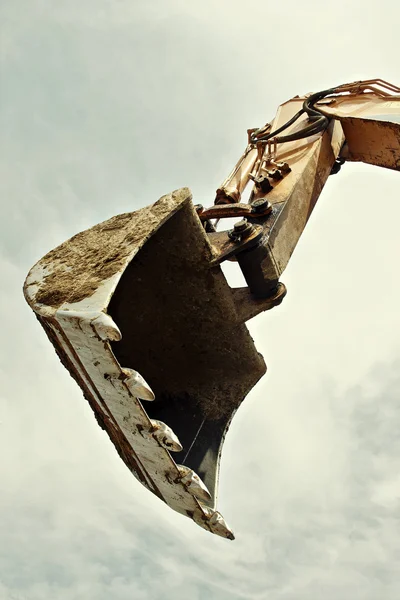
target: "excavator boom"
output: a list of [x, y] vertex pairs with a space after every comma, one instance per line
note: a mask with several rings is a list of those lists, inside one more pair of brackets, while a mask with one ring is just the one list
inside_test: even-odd
[[[190, 190], [182, 188], [137, 211], [119, 215], [78, 234], [42, 258], [30, 271], [24, 284], [25, 297], [54, 346], [59, 357], [82, 390], [98, 422], [107, 433], [123, 461], [139, 481], [165, 503], [213, 533], [233, 540], [233, 532], [216, 509], [220, 458], [223, 441], [237, 408], [266, 370], [262, 356], [257, 352], [244, 322], [280, 304], [287, 290], [279, 280], [330, 174], [337, 172], [345, 161], [360, 161], [400, 170], [400, 89], [379, 79], [331, 88], [319, 93], [294, 98], [281, 105], [274, 120], [260, 128], [248, 130], [247, 148], [230, 174], [217, 191], [214, 205], [208, 208], [193, 204]], [[219, 265], [226, 260], [237, 261], [248, 287], [230, 288]], [[240, 218], [230, 230], [215, 228], [227, 218]]]

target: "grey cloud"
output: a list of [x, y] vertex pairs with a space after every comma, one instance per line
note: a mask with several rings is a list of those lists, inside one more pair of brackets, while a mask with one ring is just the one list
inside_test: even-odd
[[[303, 596], [313, 598], [371, 600], [382, 597], [393, 600], [398, 596], [397, 565], [400, 549], [398, 541], [398, 486], [390, 489], [390, 483], [396, 480], [397, 434], [399, 423], [398, 395], [399, 377], [397, 364], [381, 366], [362, 388], [350, 388], [344, 395], [328, 394], [327, 413], [341, 445], [336, 452], [346, 456], [347, 465], [335, 470], [334, 457], [329, 457], [330, 441], [319, 442], [318, 451], [327, 455], [324, 463], [309, 461], [311, 487], [301, 485], [291, 472], [293, 458], [281, 454], [277, 446], [277, 459], [263, 468], [272, 455], [261, 456], [261, 447], [247, 447], [244, 462], [234, 469], [226, 463], [223, 505], [236, 525], [237, 542], [229, 544], [197, 529], [181, 517], [169, 512], [128, 476], [103, 433], [99, 431], [88, 411], [82, 411], [83, 400], [73, 388], [45, 401], [56, 405], [41, 424], [26, 427], [25, 401], [15, 412], [22, 420], [26, 452], [17, 456], [11, 454], [14, 470], [3, 464], [2, 479], [5, 491], [0, 502], [3, 519], [1, 530], [0, 572], [7, 594], [31, 600], [53, 598], [116, 597], [161, 598], [166, 586], [172, 598], [192, 597], [293, 599]], [[43, 395], [49, 389], [58, 389], [56, 381], [63, 373], [50, 368], [53, 361], [48, 358], [46, 380], [41, 383]], [[6, 438], [2, 451], [4, 457], [9, 442]], [[323, 474], [333, 463], [328, 480]], [[41, 396], [37, 385], [36, 403]], [[272, 451], [277, 443], [271, 438]], [[11, 409], [6, 420], [14, 415]]]
[[392, 3], [337, 2], [333, 8], [309, 3], [219, 2], [56, 2], [13, 0], [2, 5], [1, 176], [2, 219], [0, 304], [2, 319], [0, 419], [0, 599], [11, 600], [156, 599], [161, 598], [291, 600], [398, 600], [400, 589], [396, 568], [399, 561], [398, 392], [399, 321], [397, 263], [399, 209], [396, 174], [351, 164], [329, 183], [283, 278], [290, 291], [283, 305], [249, 324], [270, 371], [240, 408], [226, 440], [221, 477], [220, 508], [238, 537], [232, 544], [211, 536], [169, 510], [136, 483], [119, 460], [107, 437], [98, 427], [80, 391], [59, 363], [21, 295], [22, 281], [33, 262], [70, 235], [116, 213], [133, 210], [184, 184], [191, 186], [196, 200], [211, 205], [215, 188], [227, 174], [245, 145], [246, 128], [267, 121], [280, 103], [295, 94], [377, 74], [395, 82], [398, 71], [395, 30], [396, 8]]

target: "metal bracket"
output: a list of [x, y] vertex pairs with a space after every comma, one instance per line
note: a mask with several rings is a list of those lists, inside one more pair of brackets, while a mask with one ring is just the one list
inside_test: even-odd
[[233, 259], [235, 257], [241, 252], [254, 246], [259, 242], [263, 235], [263, 227], [260, 225], [253, 225], [251, 230], [246, 238], [238, 239], [236, 240], [231, 238], [228, 231], [216, 232], [212, 232], [207, 234], [214, 252], [214, 259], [210, 262], [210, 266], [213, 267], [218, 265], [227, 260]]
[[272, 204], [266, 198], [261, 198], [251, 204], [239, 203], [225, 204], [215, 205], [208, 208], [204, 209], [202, 205], [195, 205], [196, 211], [201, 221], [204, 222], [213, 219], [244, 217], [261, 218], [266, 216], [272, 212]]
[[215, 258], [211, 261], [210, 266], [216, 266], [227, 260], [237, 260], [248, 285], [248, 288], [233, 289], [239, 322], [243, 322], [262, 311], [267, 310], [281, 303], [287, 289], [278, 280], [275, 270], [267, 267], [270, 261], [270, 254], [268, 248], [268, 236], [272, 223], [280, 212], [280, 207], [273, 208], [265, 198], [255, 200], [251, 205], [236, 204], [215, 206], [210, 209], [202, 210], [199, 215], [204, 217], [216, 214], [232, 217], [247, 214], [249, 218], [244, 218], [236, 223], [231, 230], [219, 232], [211, 232], [207, 234], [214, 251]]

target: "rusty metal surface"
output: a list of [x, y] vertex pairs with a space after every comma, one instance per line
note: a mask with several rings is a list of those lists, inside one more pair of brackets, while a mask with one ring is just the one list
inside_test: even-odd
[[323, 113], [340, 121], [343, 128], [346, 140], [346, 147], [342, 156], [351, 161], [358, 161], [400, 171], [400, 88], [381, 80], [365, 81], [338, 87], [338, 91], [343, 93], [335, 95], [317, 105]]
[[211, 206], [198, 212], [199, 217], [202, 221], [212, 219], [216, 219], [240, 217], [261, 217], [271, 213], [272, 207], [270, 204], [261, 210], [256, 210], [252, 205], [243, 203], [233, 203], [231, 204], [224, 204]]
[[259, 224], [255, 224], [251, 235], [241, 242], [234, 242], [228, 235], [228, 231], [217, 232], [208, 234], [208, 237], [213, 250], [213, 259], [210, 264], [213, 266], [217, 266], [222, 262], [236, 256], [241, 251], [249, 248], [257, 244], [257, 243], [263, 234], [263, 227]]
[[240, 202], [241, 195], [247, 185], [250, 174], [254, 172], [257, 159], [257, 150], [248, 146], [231, 173], [221, 186], [217, 190], [215, 204], [223, 204], [236, 203]]
[[[344, 135], [340, 123], [332, 122], [328, 129], [319, 134], [310, 136], [300, 141], [278, 144], [273, 150], [272, 162], [288, 164], [285, 176], [272, 182], [272, 187], [267, 197], [272, 206], [271, 214], [260, 220], [248, 219], [254, 223], [261, 224], [263, 229], [263, 240], [257, 239], [258, 247], [252, 244], [241, 250], [240, 255], [220, 233], [211, 235], [210, 242], [217, 247], [219, 256], [224, 259], [235, 254], [249, 286], [257, 297], [264, 297], [270, 294], [286, 266], [303, 231], [325, 183], [339, 154], [344, 141]], [[296, 98], [280, 106], [272, 128], [277, 129], [296, 114], [305, 98]], [[266, 195], [255, 184], [251, 196], [252, 202], [262, 198]], [[305, 118], [299, 120], [297, 127], [301, 128]]]
[[287, 292], [285, 285], [280, 282], [277, 285], [275, 292], [266, 298], [258, 299], [251, 293], [248, 287], [238, 288], [233, 288], [232, 291], [234, 301], [236, 305], [238, 316], [238, 321], [244, 323], [262, 312], [269, 310], [281, 304]]
[[[346, 160], [354, 161], [358, 161], [399, 171], [400, 169], [400, 123], [387, 122], [369, 118], [351, 117], [341, 118], [341, 121], [346, 138], [347, 148]], [[400, 114], [400, 101], [399, 103], [399, 116]]]
[[290, 258], [326, 182], [344, 141], [344, 136], [340, 123], [333, 122], [324, 133], [291, 148], [287, 144], [285, 150], [285, 159], [292, 165], [292, 171], [270, 195], [269, 200], [273, 203], [279, 200], [285, 203], [275, 221], [270, 227], [268, 246], [271, 256], [270, 265], [278, 277], [286, 267]]

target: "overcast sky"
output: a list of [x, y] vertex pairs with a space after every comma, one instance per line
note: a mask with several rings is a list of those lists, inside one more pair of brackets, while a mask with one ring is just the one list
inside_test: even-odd
[[[254, 319], [248, 326], [270, 369], [238, 411], [225, 443], [222, 465], [219, 508], [237, 535], [234, 543], [213, 536], [169, 509], [139, 485], [119, 459], [107, 436], [100, 430], [82, 394], [62, 366], [21, 295], [27, 270], [46, 252], [75, 233], [117, 213], [134, 210], [181, 186], [190, 186], [196, 202], [211, 206], [215, 191], [244, 149], [247, 128], [261, 125], [273, 117], [279, 104], [293, 96], [355, 80], [379, 76], [399, 85], [399, 6], [395, 1], [262, 1], [3, 0], [0, 7], [1, 65], [1, 284], [0, 297], [2, 340], [0, 351], [0, 600], [240, 600], [397, 600], [400, 596], [400, 380], [399, 174], [364, 165], [346, 164], [339, 175], [330, 178], [283, 279], [289, 293], [281, 306]], [[241, 281], [230, 272], [230, 281]]]

